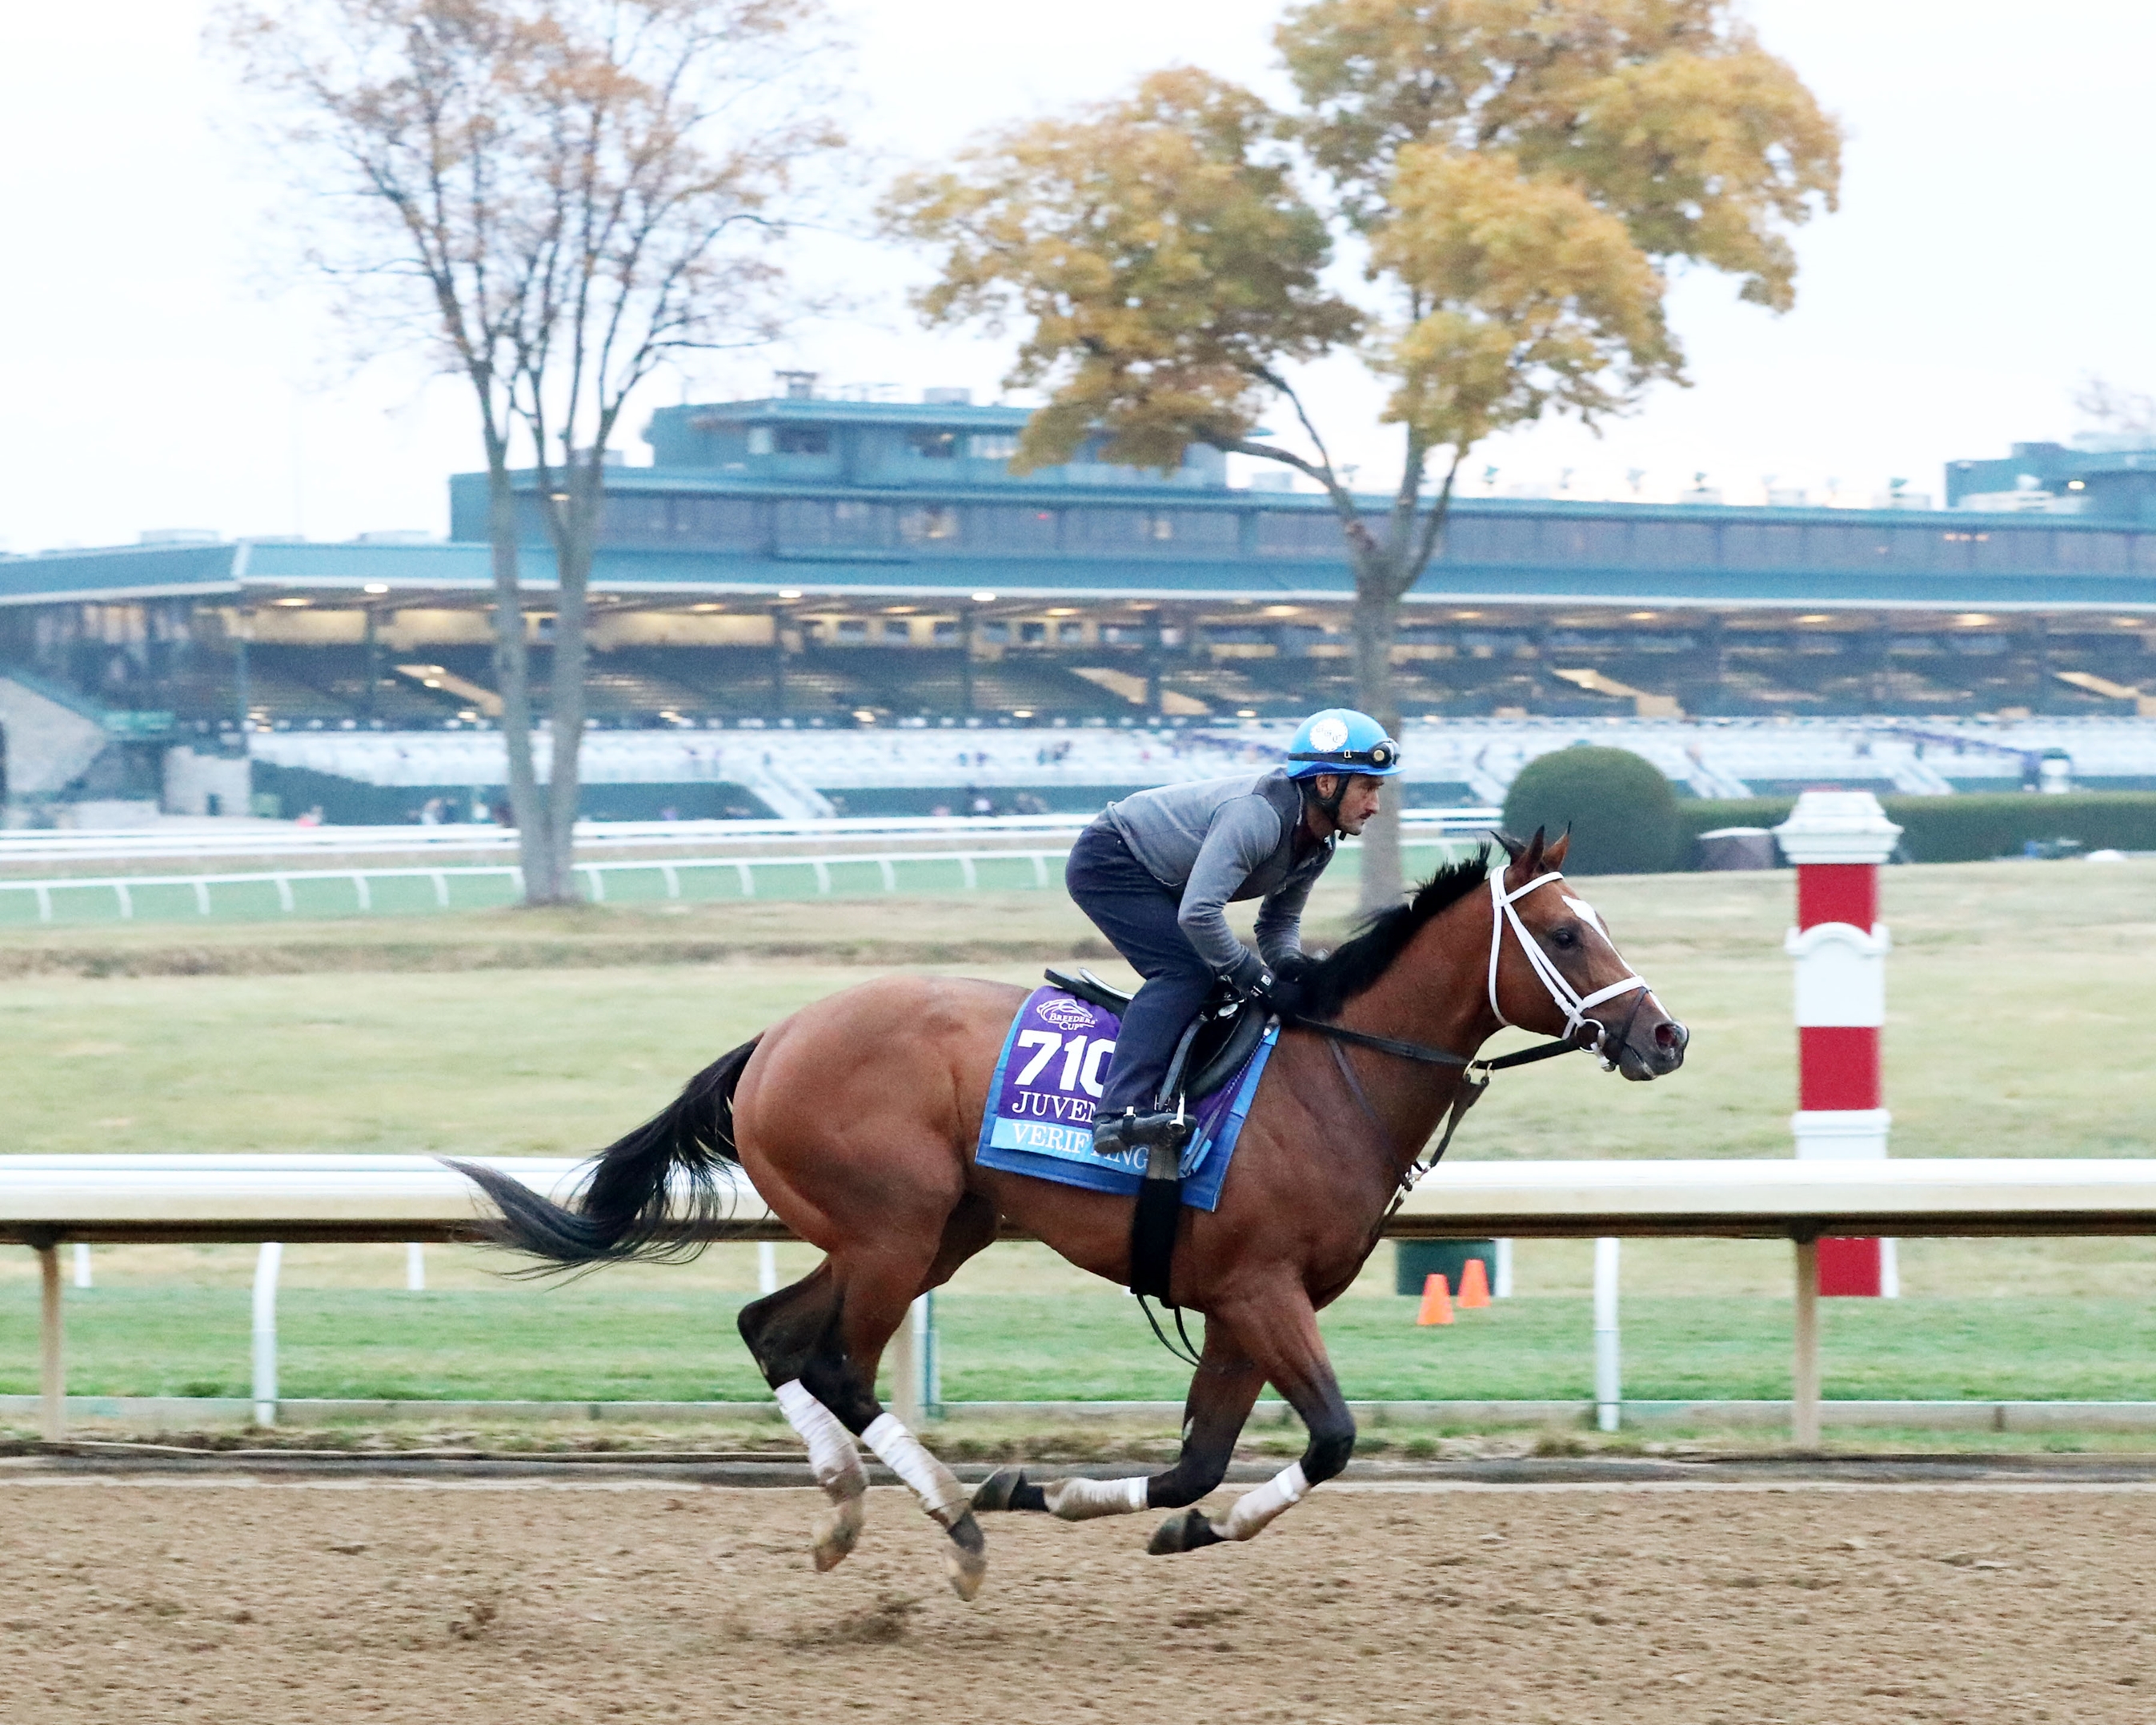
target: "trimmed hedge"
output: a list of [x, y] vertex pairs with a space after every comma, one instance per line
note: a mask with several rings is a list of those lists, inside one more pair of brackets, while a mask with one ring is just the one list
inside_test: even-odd
[[1553, 839], [1569, 825], [1573, 839], [1564, 866], [1570, 874], [1653, 873], [1684, 866], [1691, 834], [1680, 822], [1677, 798], [1661, 772], [1642, 757], [1624, 749], [1577, 745], [1544, 754], [1527, 765], [1514, 780], [1506, 797], [1502, 819], [1507, 830], [1523, 839], [1542, 826]]
[[[2024, 793], [1881, 798], [1888, 818], [1904, 828], [1902, 847], [1910, 860], [1920, 862], [1968, 861], [2020, 855], [2027, 840], [2075, 839], [2087, 849], [2156, 850], [2156, 792], [2090, 792], [2052, 795]], [[1686, 840], [1707, 831], [1732, 826], [1773, 827], [1789, 817], [1794, 798], [1764, 798], [1738, 800], [1682, 800], [1676, 804], [1678, 820]]]

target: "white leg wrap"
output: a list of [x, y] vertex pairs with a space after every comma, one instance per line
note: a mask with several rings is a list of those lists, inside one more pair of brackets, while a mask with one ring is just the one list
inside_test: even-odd
[[900, 1421], [886, 1412], [873, 1422], [862, 1435], [870, 1450], [921, 1497], [926, 1512], [947, 1526], [969, 1509], [972, 1492], [942, 1463], [937, 1460]]
[[1246, 1492], [1236, 1501], [1226, 1516], [1213, 1525], [1223, 1539], [1239, 1541], [1250, 1539], [1277, 1517], [1303, 1497], [1310, 1489], [1299, 1462], [1291, 1465], [1266, 1483]]
[[810, 1464], [818, 1482], [834, 1497], [857, 1496], [865, 1489], [867, 1477], [855, 1442], [834, 1416], [797, 1378], [780, 1385], [774, 1394], [786, 1418], [807, 1445]]
[[1143, 1476], [1109, 1481], [1075, 1478], [1053, 1481], [1043, 1489], [1048, 1508], [1059, 1517], [1070, 1522], [1141, 1512], [1147, 1508], [1147, 1480]]

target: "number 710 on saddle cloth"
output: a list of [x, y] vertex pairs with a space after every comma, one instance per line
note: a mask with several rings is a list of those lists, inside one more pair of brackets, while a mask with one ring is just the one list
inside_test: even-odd
[[[1095, 1105], [1101, 1094], [1120, 1026], [1117, 1016], [1051, 986], [1035, 988], [1010, 1024], [990, 1087], [976, 1156], [979, 1165], [1099, 1191], [1134, 1196], [1142, 1182], [1146, 1158], [1142, 1148], [1103, 1158], [1091, 1151]], [[1279, 1034], [1277, 1025], [1270, 1029], [1240, 1071], [1192, 1107], [1197, 1127], [1180, 1159], [1184, 1204], [1207, 1211], [1214, 1210], [1242, 1124]]]

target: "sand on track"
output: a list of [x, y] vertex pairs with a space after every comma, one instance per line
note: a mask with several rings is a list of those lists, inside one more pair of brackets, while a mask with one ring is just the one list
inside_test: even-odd
[[2156, 1712], [2156, 1654], [2144, 1625], [2156, 1564], [2156, 1496], [2131, 1488], [1322, 1490], [1252, 1543], [1164, 1560], [1142, 1553], [1156, 1515], [1070, 1526], [1038, 1517], [993, 1517], [988, 1589], [968, 1607], [941, 1579], [941, 1535], [898, 1491], [875, 1491], [862, 1548], [834, 1574], [814, 1575], [804, 1553], [814, 1493], [699, 1487], [59, 1479], [0, 1485], [0, 1714], [25, 1722], [542, 1722], [560, 1720], [1387, 1721], [1429, 1718], [1576, 1722], [2145, 1721]]

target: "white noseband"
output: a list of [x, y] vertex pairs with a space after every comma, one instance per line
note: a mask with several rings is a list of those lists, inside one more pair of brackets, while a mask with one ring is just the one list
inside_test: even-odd
[[[1527, 929], [1514, 906], [1517, 901], [1539, 888], [1563, 879], [1559, 872], [1545, 873], [1508, 894], [1504, 891], [1502, 870], [1489, 876], [1493, 909], [1493, 923], [1487, 974], [1488, 1004], [1501, 1024], [1510, 1025], [1498, 1000], [1498, 972], [1503, 933], [1508, 922], [1516, 933], [1521, 948], [1555, 1004], [1565, 1014], [1565, 1037], [1574, 1037], [1587, 1019], [1588, 1010], [1609, 1000], [1649, 986], [1634, 973], [1584, 997], [1578, 995]], [[1601, 1034], [1598, 1046], [1607, 1061], [1607, 1029], [1597, 1024]]]

